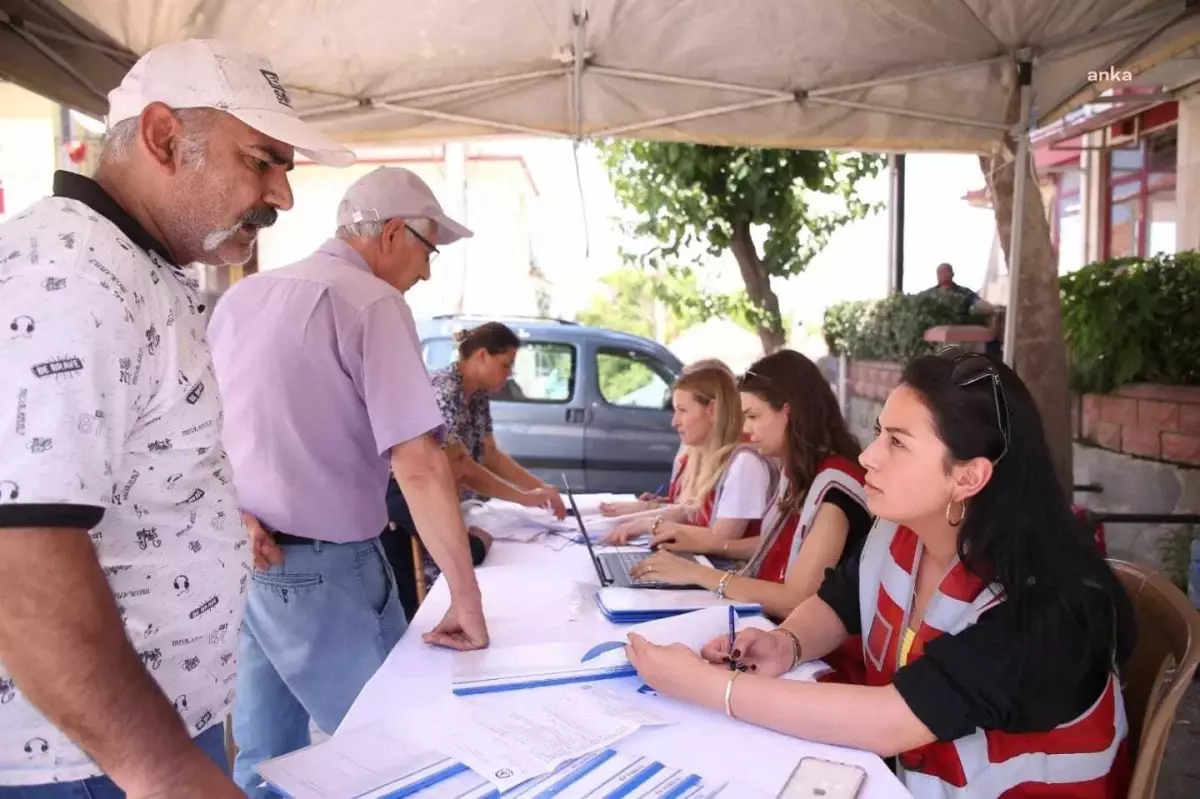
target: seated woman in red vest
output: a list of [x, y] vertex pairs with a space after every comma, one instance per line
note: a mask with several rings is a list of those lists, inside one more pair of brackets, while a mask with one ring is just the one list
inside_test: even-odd
[[687, 450], [680, 458], [670, 489], [671, 505], [625, 518], [603, 541], [608, 544], [623, 544], [640, 537], [679, 528], [703, 531], [724, 542], [758, 535], [760, 521], [774, 492], [777, 475], [775, 467], [752, 446], [742, 441], [743, 422], [739, 395], [734, 378], [726, 368], [704, 367], [687, 372], [676, 382], [673, 395], [674, 409], [673, 424]]
[[[667, 489], [666, 496], [653, 492], [644, 492], [634, 501], [601, 503], [599, 508], [602, 515], [612, 517], [631, 515], [650, 510], [656, 510], [673, 502], [669, 489], [675, 485], [679, 472], [680, 462], [686, 451], [686, 446], [681, 443], [679, 450], [673, 462], [671, 482], [658, 488], [658, 493]], [[684, 365], [681, 374], [686, 375], [691, 372], [706, 368], [716, 368], [728, 373], [731, 378], [737, 379], [728, 365], [716, 358], [706, 358]], [[744, 441], [749, 439], [743, 436]]]
[[[635, 566], [634, 574], [678, 585], [700, 585], [732, 599], [761, 603], [768, 616], [782, 620], [804, 600], [815, 594], [827, 569], [835, 566], [865, 538], [872, 522], [863, 487], [864, 471], [857, 461], [861, 448], [848, 431], [828, 383], [813, 362], [794, 350], [782, 350], [758, 361], [738, 380], [746, 431], [761, 453], [783, 463], [776, 492], [763, 518], [762, 536], [722, 542], [709, 531], [663, 525], [650, 543], [660, 551]], [[740, 570], [719, 570], [678, 557], [674, 552], [688, 552], [746, 561]]]
[[[1128, 730], [1118, 671], [1133, 647], [1133, 609], [1114, 574], [1079, 528], [1053, 467], [1036, 404], [1024, 384], [1005, 365], [955, 349], [912, 361], [882, 410], [877, 438], [863, 453], [869, 507], [879, 519], [858, 555], [829, 573], [816, 596], [802, 603], [775, 632], [743, 631], [731, 647], [726, 636], [708, 643], [699, 656], [684, 647], [657, 647], [634, 635], [627, 650], [643, 679], [661, 693], [726, 711], [729, 715], [802, 738], [900, 756], [898, 774], [914, 797], [1123, 797], [1129, 775]], [[775, 679], [799, 662], [825, 657], [851, 634], [862, 632], [868, 685], [835, 685]]]

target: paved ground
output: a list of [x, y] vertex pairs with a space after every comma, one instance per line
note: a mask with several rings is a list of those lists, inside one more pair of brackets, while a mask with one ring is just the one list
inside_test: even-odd
[[1168, 743], [1160, 777], [1158, 799], [1196, 799], [1200, 794], [1200, 681], [1194, 681], [1180, 705]]

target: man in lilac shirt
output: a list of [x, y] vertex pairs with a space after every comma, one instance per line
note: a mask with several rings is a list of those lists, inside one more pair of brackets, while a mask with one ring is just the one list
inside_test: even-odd
[[256, 771], [258, 763], [308, 745], [310, 717], [323, 731], [333, 733], [356, 697], [406, 629], [405, 617], [378, 536], [388, 520], [384, 498], [390, 467], [408, 497], [421, 538], [448, 580], [452, 606], [439, 626], [424, 636], [426, 642], [462, 650], [486, 647], [488, 638], [453, 476], [440, 444], [442, 420], [420, 352], [420, 342], [402, 292], [429, 276], [430, 261], [442, 245], [472, 234], [446, 216], [427, 185], [407, 169], [381, 168], [355, 182], [339, 206], [337, 234], [306, 259], [285, 268], [255, 275], [236, 284], [217, 305], [208, 331], [225, 412], [225, 438], [241, 506], [250, 527], [256, 561], [243, 627], [234, 716], [235, 780], [252, 798], [269, 796]]

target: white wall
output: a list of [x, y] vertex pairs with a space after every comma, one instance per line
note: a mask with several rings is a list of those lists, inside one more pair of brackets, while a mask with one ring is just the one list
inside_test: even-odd
[[57, 162], [57, 143], [58, 106], [13, 84], [0, 82], [0, 179], [4, 192], [4, 211], [0, 215], [0, 221], [10, 218], [51, 193], [53, 176]]
[[[529, 275], [530, 231], [529, 206], [533, 193], [528, 177], [518, 161], [443, 161], [441, 147], [422, 154], [438, 160], [398, 160], [400, 156], [414, 157], [414, 153], [392, 153], [393, 165], [410, 169], [424, 179], [447, 211], [473, 230], [476, 236], [444, 247], [433, 265], [431, 280], [412, 289], [407, 297], [417, 317], [459, 312], [482, 314], [535, 314], [535, 283]], [[309, 164], [298, 165], [290, 177], [296, 204], [291, 210], [281, 214], [276, 224], [261, 234], [259, 249], [259, 269], [265, 271], [285, 266], [309, 255], [335, 232], [337, 205], [353, 181], [382, 165], [379, 158], [341, 170]], [[465, 178], [465, 198], [461, 187]]]

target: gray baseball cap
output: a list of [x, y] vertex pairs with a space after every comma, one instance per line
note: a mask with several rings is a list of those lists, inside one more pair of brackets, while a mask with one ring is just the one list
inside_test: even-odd
[[469, 229], [447, 216], [430, 188], [419, 176], [407, 169], [383, 166], [358, 179], [346, 192], [338, 207], [337, 222], [338, 227], [364, 222], [383, 221], [395, 218], [410, 219], [429, 219], [436, 225], [434, 244], [445, 245], [474, 235]]

